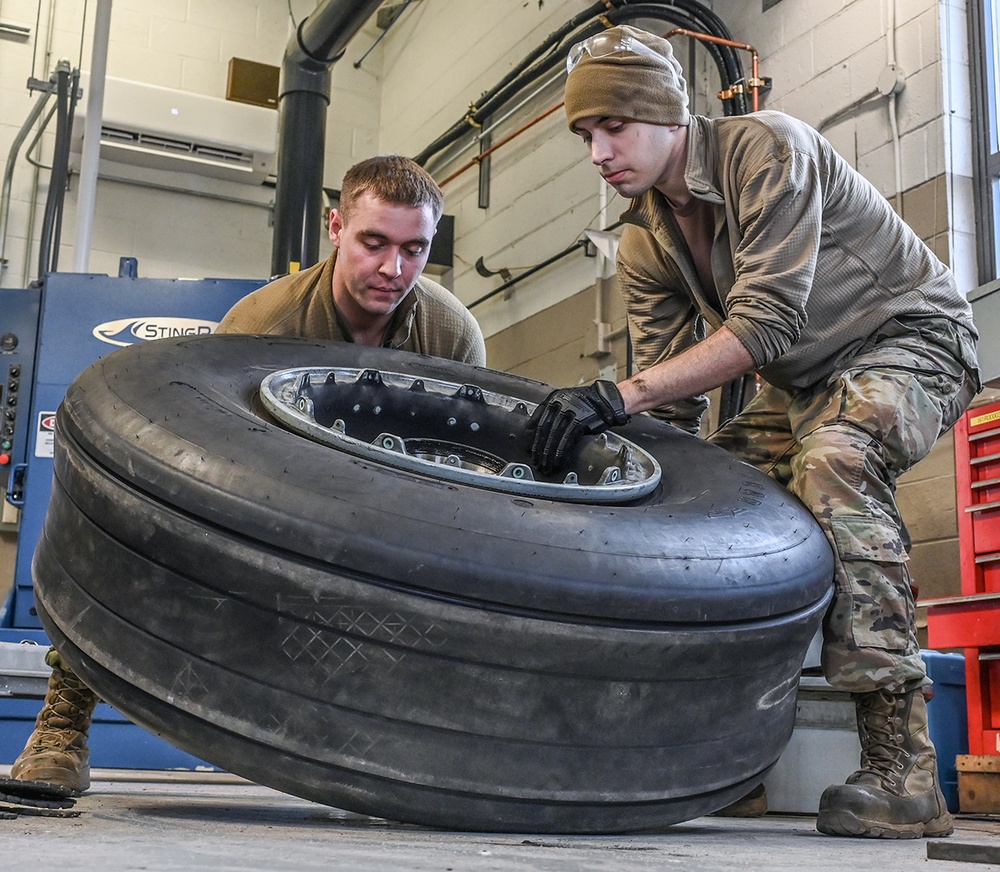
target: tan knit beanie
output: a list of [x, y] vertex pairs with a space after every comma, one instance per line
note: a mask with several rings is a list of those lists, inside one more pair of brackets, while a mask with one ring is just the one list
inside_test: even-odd
[[[570, 58], [579, 53], [580, 59], [568, 75], [565, 88], [565, 109], [570, 129], [579, 120], [589, 117], [619, 117], [656, 124], [675, 124], [685, 126], [689, 124], [688, 96], [681, 66], [674, 56], [670, 42], [656, 35], [627, 25], [621, 25], [602, 32], [595, 38], [601, 43], [593, 47], [594, 56], [580, 47], [588, 44], [588, 39], [571, 48]], [[619, 42], [627, 46], [631, 40], [653, 51], [612, 50]]]

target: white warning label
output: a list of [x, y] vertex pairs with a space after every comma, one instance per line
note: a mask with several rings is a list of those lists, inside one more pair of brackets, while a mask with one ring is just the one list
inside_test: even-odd
[[40, 412], [38, 418], [34, 456], [52, 458], [54, 454], [54, 441], [56, 412]]

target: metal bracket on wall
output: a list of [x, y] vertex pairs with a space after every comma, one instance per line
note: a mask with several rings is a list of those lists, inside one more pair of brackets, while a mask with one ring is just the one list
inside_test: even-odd
[[376, 14], [376, 25], [379, 29], [384, 30], [388, 29], [396, 20], [408, 4], [408, 2], [400, 2], [396, 3], [388, 2], [379, 8]]
[[29, 27], [0, 22], [0, 36], [9, 37], [17, 39], [26, 40], [30, 38], [31, 30]]
[[483, 123], [485, 131], [479, 139], [478, 180], [478, 209], [488, 209], [490, 204], [490, 179], [492, 134], [490, 130], [492, 119], [487, 117]]
[[[43, 92], [49, 94], [54, 94], [58, 92], [58, 83], [54, 76], [47, 80], [39, 79], [35, 77], [29, 77], [26, 84], [30, 93], [37, 91]], [[78, 87], [76, 90], [76, 99], [81, 99], [83, 95], [83, 89]]]
[[[1000, 280], [994, 280], [968, 293], [968, 299], [972, 307], [973, 319], [982, 337], [995, 337], [1000, 335]], [[979, 342], [978, 351], [979, 361], [983, 380], [989, 387], [1000, 387], [1000, 346], [993, 340], [986, 339]]]

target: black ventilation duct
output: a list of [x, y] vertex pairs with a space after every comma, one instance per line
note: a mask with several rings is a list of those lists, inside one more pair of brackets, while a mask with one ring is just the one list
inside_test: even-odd
[[317, 262], [322, 208], [322, 178], [325, 155], [326, 110], [330, 100], [330, 67], [342, 54], [347, 44], [384, 0], [327, 0], [300, 24], [288, 45], [282, 62], [279, 101], [278, 157], [271, 270], [272, 276], [288, 273], [292, 264], [309, 266]]

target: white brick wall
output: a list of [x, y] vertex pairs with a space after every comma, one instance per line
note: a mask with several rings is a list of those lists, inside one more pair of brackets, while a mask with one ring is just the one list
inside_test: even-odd
[[[279, 66], [292, 29], [288, 6], [298, 23], [315, 8], [317, 0], [113, 0], [108, 57], [108, 75], [216, 97], [225, 97], [229, 61], [233, 56]], [[162, 277], [263, 277], [269, 273], [272, 232], [268, 209], [103, 180], [99, 181], [89, 270], [116, 275], [120, 256], [138, 257], [140, 275]], [[84, 0], [59, 0], [55, 4], [50, 56], [46, 56], [48, 11], [54, 0], [4, 0], [0, 12], [3, 21], [31, 27], [32, 37], [28, 42], [6, 39], [0, 42], [0, 164], [5, 166], [12, 141], [36, 98], [25, 87], [31, 73], [44, 80], [60, 56], [89, 70], [96, 2], [89, 2], [87, 22], [83, 22]], [[346, 61], [335, 66], [327, 128], [327, 158], [324, 174], [325, 185], [338, 188], [345, 168], [378, 149], [379, 77], [382, 49], [377, 48], [359, 71]], [[47, 191], [47, 174], [42, 173], [37, 191], [33, 187], [34, 172], [22, 151], [16, 164], [6, 252], [9, 262], [1, 280], [4, 287], [18, 287], [35, 276], [38, 226]], [[67, 194], [60, 269], [72, 269], [76, 195], [75, 183]], [[371, 24], [348, 47], [352, 62], [370, 46], [379, 32]], [[34, 242], [26, 268], [26, 241], [31, 200], [36, 200]], [[42, 160], [48, 163], [53, 139], [48, 135]], [[36, 47], [36, 19], [41, 5], [41, 25]], [[321, 254], [330, 250], [327, 242], [321, 244]]]
[[972, 133], [969, 55], [968, 12], [965, 0], [946, 0], [940, 4], [938, 22], [942, 55], [942, 114], [941, 121], [944, 170], [948, 178], [951, 263], [960, 287], [968, 291], [978, 287], [975, 216], [972, 194]]
[[[531, 50], [582, 8], [578, 2], [555, 0], [543, 3], [504, 0], [494, 3], [470, 3], [465, 0], [438, 0], [420, 3], [406, 27], [395, 29], [387, 36], [385, 83], [383, 90], [381, 148], [415, 155], [464, 116], [469, 105], [499, 82]], [[515, 273], [545, 259], [577, 240], [588, 226], [596, 226], [599, 178], [579, 140], [569, 132], [561, 109], [492, 156], [490, 206], [487, 210], [477, 208], [478, 172], [475, 167], [445, 187], [447, 211], [456, 215], [454, 290], [467, 304], [490, 292], [501, 280], [480, 277], [472, 267], [481, 256], [491, 268], [510, 267]], [[515, 291], [507, 301], [498, 297], [474, 310], [488, 336], [594, 283], [595, 263], [577, 253], [539, 273]], [[562, 100], [562, 78], [494, 132], [494, 143], [539, 112]], [[432, 161], [429, 168], [442, 179], [472, 158], [478, 151], [470, 132], [464, 141], [471, 145], [452, 162]], [[410, 52], [424, 59], [422, 65], [405, 62]], [[611, 221], [617, 218], [621, 202], [611, 210]]]
[[[945, 173], [951, 190], [957, 186], [954, 177], [961, 177], [967, 190], [971, 176], [971, 120], [965, 0], [783, 0], [763, 15], [757, 2], [718, 0], [713, 6], [736, 36], [760, 49], [762, 74], [773, 77], [775, 86], [766, 103], [816, 125], [873, 91], [887, 60], [887, 25], [891, 3], [896, 16], [895, 63], [906, 75], [906, 88], [896, 99], [904, 191]], [[886, 99], [879, 97], [823, 131], [839, 151], [890, 199], [896, 194], [895, 165]], [[974, 229], [970, 198], [956, 198], [951, 205], [951, 248], [954, 255], [968, 253]], [[974, 258], [952, 256], [952, 264], [962, 289], [975, 287]]]

